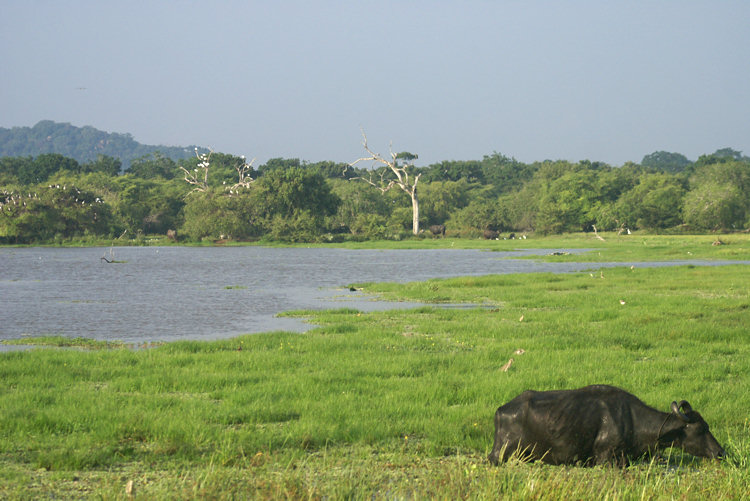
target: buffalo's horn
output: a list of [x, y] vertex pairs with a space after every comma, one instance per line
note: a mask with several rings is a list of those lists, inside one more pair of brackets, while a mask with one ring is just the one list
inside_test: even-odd
[[672, 402], [671, 407], [672, 412], [685, 422], [691, 422], [691, 419], [685, 414], [693, 410], [690, 405], [687, 401], [683, 400], [679, 404], [675, 401]]
[[683, 400], [682, 400], [679, 405], [680, 408], [683, 409], [684, 412], [687, 413], [692, 411], [692, 407], [691, 406], [687, 401]]

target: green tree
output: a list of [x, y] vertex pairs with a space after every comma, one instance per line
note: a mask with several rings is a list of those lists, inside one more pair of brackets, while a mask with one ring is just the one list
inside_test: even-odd
[[750, 157], [744, 156], [741, 151], [738, 151], [731, 148], [724, 148], [716, 150], [713, 154], [707, 155], [701, 155], [696, 162], [696, 167], [700, 167], [712, 164], [732, 162], [733, 161], [750, 162]]
[[589, 230], [596, 221], [595, 214], [600, 204], [600, 195], [597, 189], [596, 174], [594, 170], [586, 169], [567, 173], [547, 184], [543, 185], [536, 222], [536, 229], [544, 233], [560, 233], [570, 231], [582, 231]]
[[50, 154], [41, 154], [35, 158], [27, 157], [6, 157], [0, 159], [0, 172], [6, 173], [15, 176], [21, 184], [28, 185], [42, 183], [48, 180], [50, 176], [60, 171], [80, 172], [81, 168], [77, 161], [59, 154]]
[[311, 163], [302, 165], [307, 169], [316, 170], [327, 179], [333, 180], [334, 179], [340, 179], [343, 173], [345, 178], [356, 175], [355, 174], [352, 169], [348, 168], [348, 164], [339, 162], [325, 161]]
[[[534, 231], [539, 208], [540, 201], [538, 195], [538, 184], [533, 181], [528, 183], [518, 191], [506, 193], [500, 197], [498, 201], [499, 205], [502, 209], [503, 220], [507, 222], [507, 229], [518, 231]], [[503, 228], [496, 229], [499, 231]]]
[[692, 162], [683, 155], [679, 153], [668, 152], [664, 151], [657, 151], [642, 157], [641, 165], [664, 172], [671, 173], [678, 173], [689, 169]]
[[75, 160], [56, 153], [41, 154], [35, 158], [33, 163], [33, 167], [35, 175], [33, 179], [28, 179], [26, 182], [27, 184], [43, 182], [56, 172], [65, 170], [73, 172], [80, 172], [80, 164]]
[[324, 177], [316, 170], [311, 170], [300, 167], [269, 170], [255, 182], [246, 186], [230, 190], [215, 188], [192, 192], [184, 209], [184, 223], [183, 232], [195, 239], [212, 238], [243, 238], [267, 235], [271, 238], [288, 241], [308, 241], [316, 239], [323, 233], [326, 218], [336, 213], [340, 200], [332, 192]]
[[[331, 191], [341, 200], [336, 213], [331, 217], [333, 231], [344, 230], [364, 237], [379, 238], [385, 238], [387, 221], [390, 215], [393, 203], [392, 198], [383, 196], [363, 183], [354, 183], [341, 179], [339, 180], [331, 180]], [[382, 228], [375, 229], [378, 224], [382, 225]]]
[[265, 164], [261, 165], [258, 169], [258, 177], [262, 177], [267, 173], [279, 169], [283, 170], [302, 167], [300, 160], [296, 158], [291, 159], [279, 158], [270, 158]]
[[324, 177], [318, 172], [312, 171], [299, 167], [291, 167], [283, 169], [274, 169], [267, 172], [257, 180], [252, 191], [255, 202], [261, 213], [269, 217], [277, 216], [286, 217], [293, 217], [301, 211], [306, 211], [316, 220], [335, 214], [341, 200], [332, 192]]
[[703, 165], [696, 169], [690, 180], [691, 187], [695, 187], [701, 184], [711, 182], [728, 183], [737, 187], [741, 191], [750, 195], [750, 160], [744, 161], [735, 161], [733, 160]]
[[452, 213], [464, 207], [469, 203], [470, 193], [472, 189], [476, 189], [477, 185], [473, 185], [467, 182], [464, 177], [457, 181], [439, 181], [431, 183], [423, 183], [421, 190], [421, 212], [425, 222], [429, 225], [442, 224], [446, 222]]
[[388, 218], [378, 214], [372, 213], [363, 213], [357, 215], [353, 220], [350, 226], [352, 233], [366, 239], [387, 239], [392, 233], [388, 226]]
[[252, 167], [253, 161], [247, 162], [244, 156], [239, 156], [222, 153], [214, 153], [211, 157], [211, 172], [209, 176], [209, 185], [217, 187], [222, 186], [231, 186], [237, 182], [238, 178], [238, 170], [243, 169], [243, 175], [248, 181], [257, 177], [257, 173]]
[[322, 221], [320, 215], [314, 213], [309, 210], [294, 210], [291, 215], [284, 217], [278, 214], [272, 216], [268, 222], [268, 235], [272, 240], [288, 242], [310, 242], [320, 240], [322, 233]]
[[97, 160], [86, 162], [80, 166], [80, 170], [82, 173], [101, 172], [111, 176], [116, 176], [121, 172], [122, 163], [119, 159], [99, 154], [96, 159]]
[[599, 230], [616, 230], [623, 231], [627, 229], [625, 223], [618, 219], [617, 202], [622, 195], [633, 188], [638, 182], [639, 178], [648, 169], [633, 163], [627, 163], [619, 168], [609, 168], [596, 172], [595, 190], [598, 194], [598, 203], [590, 210], [590, 214]]
[[684, 182], [675, 176], [668, 174], [645, 174], [640, 179], [638, 184], [620, 197], [617, 203], [617, 219], [630, 228], [659, 229], [674, 227], [682, 223], [681, 216], [682, 203], [686, 192]]
[[423, 173], [422, 182], [453, 181], [458, 181], [463, 179], [471, 183], [484, 183], [484, 173], [482, 167], [482, 163], [478, 161], [444, 161], [419, 170]]
[[62, 240], [89, 235], [106, 235], [110, 227], [111, 214], [108, 206], [92, 193], [72, 185], [60, 186], [48, 186], [38, 185], [26, 192], [7, 192], [0, 197], [0, 240], [9, 243], [23, 243], [46, 242], [54, 240]]
[[525, 183], [529, 182], [533, 177], [538, 166], [527, 165], [513, 158], [495, 152], [491, 155], [484, 156], [481, 165], [483, 182], [493, 186], [495, 194], [502, 194], [521, 189]]
[[493, 231], [506, 231], [512, 229], [509, 218], [508, 208], [501, 203], [499, 199], [495, 198], [490, 198], [476, 197], [471, 200], [467, 206], [453, 213], [448, 224], [457, 228], [467, 230], [475, 230], [478, 232], [482, 232], [486, 230]]
[[128, 231], [132, 234], [136, 234], [142, 230], [146, 219], [152, 211], [147, 202], [150, 197], [150, 192], [156, 184], [152, 181], [129, 176], [124, 176], [118, 180], [117, 202], [115, 206], [116, 215], [121, 219]]
[[708, 230], [736, 229], [744, 226], [746, 222], [745, 200], [739, 188], [728, 183], [707, 182], [690, 191], [685, 197], [683, 205], [683, 216], [685, 223], [697, 229]]
[[114, 214], [120, 222], [123, 228], [133, 235], [140, 233], [153, 234], [164, 234], [170, 229], [176, 229], [181, 222], [181, 211], [185, 204], [185, 186], [177, 180], [171, 181], [166, 181], [159, 178], [153, 179], [144, 179], [128, 174], [117, 178], [114, 188], [114, 195], [104, 198], [111, 201]]
[[146, 179], [151, 179], [160, 178], [169, 180], [175, 178], [179, 171], [176, 163], [171, 159], [164, 156], [158, 151], [137, 158], [131, 162], [130, 166], [125, 172], [139, 178]]
[[29, 184], [28, 179], [32, 179], [35, 175], [31, 174], [33, 167], [33, 157], [0, 157], [0, 172], [5, 180], [2, 184], [7, 185], [18, 183]]
[[629, 162], [618, 168], [608, 168], [597, 172], [596, 177], [596, 189], [599, 193], [602, 201], [613, 203], [617, 201], [622, 194], [630, 190], [637, 185], [641, 176], [647, 172], [642, 166]]
[[[726, 160], [718, 162], [701, 165], [696, 169], [690, 180], [690, 191], [685, 198], [683, 213], [686, 223], [699, 229], [709, 230], [730, 229], [743, 227], [747, 224], [750, 213], [750, 160]], [[735, 153], [732, 158], [739, 156], [739, 152]]]
[[229, 195], [222, 190], [213, 189], [205, 192], [195, 192], [189, 196], [183, 211], [184, 221], [181, 232], [196, 240], [208, 239], [213, 240], [222, 239], [244, 239], [260, 236], [263, 230], [249, 189], [237, 194]]

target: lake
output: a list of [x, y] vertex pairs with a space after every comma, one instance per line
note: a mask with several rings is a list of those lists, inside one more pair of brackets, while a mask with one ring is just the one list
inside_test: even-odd
[[[356, 250], [331, 248], [201, 247], [117, 247], [112, 249], [94, 248], [0, 248], [0, 340], [45, 335], [57, 335], [139, 343], [152, 341], [209, 340], [245, 334], [279, 330], [303, 331], [311, 327], [302, 320], [276, 317], [279, 312], [302, 309], [356, 308], [363, 311], [409, 307], [415, 304], [375, 301], [363, 294], [349, 291], [347, 284], [373, 281], [404, 282], [456, 276], [535, 272], [571, 272], [607, 266], [623, 266], [631, 263], [550, 263], [513, 257], [548, 254], [562, 249], [547, 249], [507, 252], [447, 249], [413, 250]], [[640, 266], [692, 263], [682, 261], [667, 263], [636, 263]], [[104, 255], [121, 262], [108, 264], [100, 258]], [[692, 262], [696, 264], [723, 264], [714, 262]]]

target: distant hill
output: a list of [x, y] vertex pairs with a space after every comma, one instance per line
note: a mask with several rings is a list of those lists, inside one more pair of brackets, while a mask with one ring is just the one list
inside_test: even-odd
[[[70, 124], [44, 120], [31, 127], [0, 128], [0, 157], [5, 156], [17, 157], [22, 156], [37, 156], [44, 153], [57, 153], [76, 160], [80, 163], [96, 160], [99, 154], [121, 159], [123, 171], [128, 168], [132, 160], [159, 151], [163, 156], [176, 160], [192, 157], [195, 153], [195, 146], [178, 147], [145, 145], [134, 140], [131, 134], [109, 133], [90, 126], [77, 127]], [[199, 147], [199, 151], [208, 152], [205, 148]]]

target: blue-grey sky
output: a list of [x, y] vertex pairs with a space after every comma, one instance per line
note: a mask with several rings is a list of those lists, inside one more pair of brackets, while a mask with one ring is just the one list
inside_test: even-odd
[[31, 126], [43, 118], [132, 135], [143, 144], [198, 145], [263, 161], [273, 157], [350, 162], [362, 155], [360, 127], [367, 133], [371, 148], [386, 154], [392, 141], [394, 150], [418, 153], [420, 166], [439, 161], [479, 159], [496, 151], [526, 162], [548, 159], [597, 160], [617, 166], [658, 150], [679, 152], [691, 159], [727, 146], [750, 154], [750, 3], [746, 0], [663, 0], [655, 1], [555, 0], [439, 0], [201, 1], [1, 0], [0, 11], [0, 127]]

